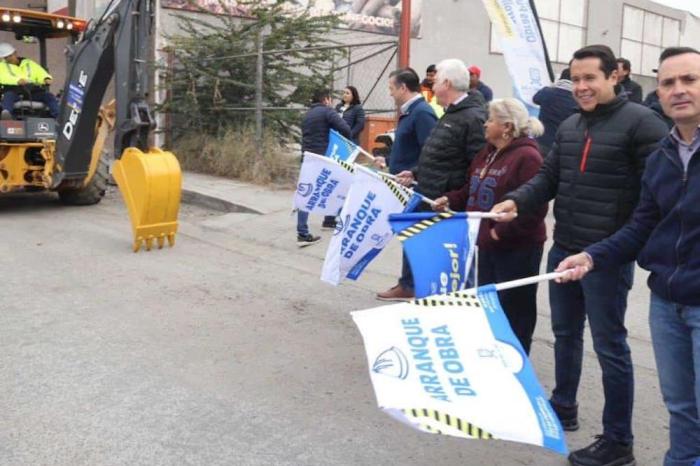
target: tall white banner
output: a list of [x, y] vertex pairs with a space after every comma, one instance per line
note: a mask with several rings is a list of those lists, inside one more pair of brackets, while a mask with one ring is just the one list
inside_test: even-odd
[[510, 75], [513, 81], [516, 97], [526, 105], [531, 114], [538, 114], [538, 108], [532, 101], [534, 94], [543, 87], [551, 84], [544, 47], [537, 21], [529, 0], [482, 0], [485, 6], [492, 23], [496, 29]]

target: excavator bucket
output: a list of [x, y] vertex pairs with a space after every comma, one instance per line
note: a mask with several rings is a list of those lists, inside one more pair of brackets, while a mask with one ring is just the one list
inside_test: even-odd
[[178, 225], [177, 220], [181, 197], [181, 171], [179, 163], [172, 153], [156, 148], [151, 148], [146, 154], [133, 146], [124, 150], [122, 157], [113, 164], [112, 174], [118, 185], [128, 210], [132, 225], [134, 237], [133, 250], [137, 253], [143, 244], [148, 251], [156, 244], [160, 249], [164, 246], [166, 238], [170, 246], [174, 245]]

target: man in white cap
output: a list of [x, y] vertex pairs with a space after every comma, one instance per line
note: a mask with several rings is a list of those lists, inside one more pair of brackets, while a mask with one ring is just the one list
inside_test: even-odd
[[42, 66], [30, 59], [18, 56], [14, 47], [7, 43], [0, 43], [0, 57], [2, 61], [0, 65], [0, 87], [2, 87], [2, 108], [1, 119], [12, 119], [13, 106], [23, 95], [27, 95], [31, 100], [44, 103], [48, 108], [52, 117], [57, 118], [59, 110], [58, 102], [55, 96], [49, 92], [45, 86], [51, 85], [52, 77]]

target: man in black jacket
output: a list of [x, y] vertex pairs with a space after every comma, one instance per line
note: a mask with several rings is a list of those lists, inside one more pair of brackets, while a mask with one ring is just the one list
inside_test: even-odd
[[485, 100], [479, 92], [469, 93], [469, 74], [463, 62], [457, 59], [447, 59], [438, 64], [435, 83], [433, 88], [439, 104], [445, 108], [445, 113], [440, 119], [424, 145], [416, 169], [403, 171], [397, 175], [400, 182], [408, 186], [415, 180], [418, 184], [416, 189], [428, 198], [434, 199], [449, 191], [462, 187], [470, 164], [476, 154], [485, 146], [484, 124], [487, 119]]
[[[437, 72], [433, 88], [438, 104], [445, 108], [445, 112], [431, 132], [421, 150], [417, 166], [409, 170], [404, 170], [397, 174], [397, 181], [409, 187], [417, 180], [416, 190], [427, 197], [434, 199], [449, 191], [457, 189], [463, 186], [470, 163], [485, 144], [484, 130], [483, 126], [486, 120], [485, 101], [479, 92], [469, 93], [469, 74], [464, 63], [457, 59], [447, 59], [437, 65]], [[404, 266], [399, 284], [385, 292], [377, 294], [378, 299], [386, 300], [407, 299], [414, 296], [413, 277], [405, 259]]]
[[630, 61], [624, 58], [617, 58], [618, 82], [622, 89], [627, 95], [628, 99], [632, 102], [641, 104], [643, 97], [643, 91], [641, 86], [630, 78], [631, 70], [631, 65]]
[[[527, 213], [554, 198], [555, 219], [554, 242], [548, 258], [548, 271], [553, 271], [563, 259], [613, 234], [627, 222], [639, 198], [641, 176], [646, 158], [656, 147], [668, 130], [659, 116], [645, 107], [628, 102], [626, 95], [615, 96], [617, 69], [614, 55], [608, 46], [594, 45], [576, 51], [571, 66], [574, 96], [582, 112], [561, 123], [551, 150], [540, 171], [532, 180], [506, 196], [507, 200], [494, 206], [491, 212], [503, 214], [500, 220], [509, 221], [518, 213]], [[578, 430], [576, 395], [581, 374], [584, 322], [588, 318], [596, 353], [602, 370], [605, 401], [603, 416], [603, 434], [592, 444], [571, 454], [569, 460], [575, 466], [618, 466], [634, 464], [631, 423], [633, 400], [633, 370], [624, 319], [628, 292], [632, 284], [634, 263], [628, 263], [617, 267], [592, 272], [582, 282], [562, 284], [550, 283], [549, 292], [552, 323], [555, 340], [555, 385], [551, 401], [565, 430]]]
[[[301, 144], [302, 154], [307, 151], [321, 155], [325, 154], [329, 141], [329, 129], [334, 129], [347, 138], [351, 139], [351, 130], [349, 126], [343, 119], [331, 106], [332, 102], [330, 90], [323, 89], [315, 91], [310, 108], [304, 117], [301, 125], [302, 133], [302, 139]], [[308, 226], [308, 213], [300, 210], [297, 216], [297, 246], [304, 247], [319, 242], [320, 237], [310, 233]], [[335, 216], [328, 216], [324, 218], [323, 228], [335, 229]]]

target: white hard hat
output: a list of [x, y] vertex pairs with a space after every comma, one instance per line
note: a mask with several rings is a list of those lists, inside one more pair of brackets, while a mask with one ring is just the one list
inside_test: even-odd
[[11, 44], [2, 42], [4, 43], [0, 43], [0, 58], [5, 58], [11, 55], [16, 52], [16, 50]]

